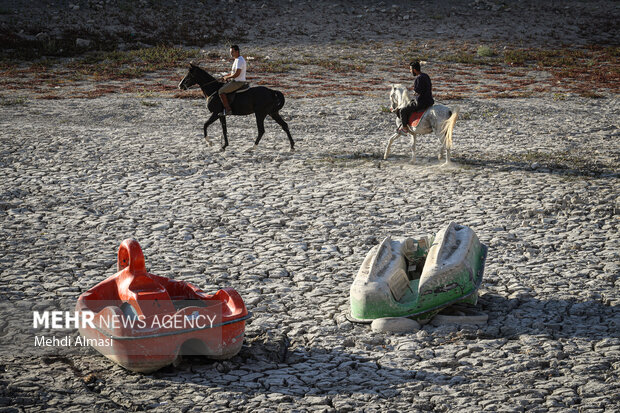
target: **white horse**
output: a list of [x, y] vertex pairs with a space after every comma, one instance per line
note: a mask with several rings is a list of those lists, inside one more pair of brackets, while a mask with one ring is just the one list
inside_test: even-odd
[[[454, 125], [460, 111], [459, 107], [452, 108], [439, 104], [435, 104], [426, 110], [416, 127], [409, 127], [411, 138], [412, 162], [415, 163], [416, 157], [416, 136], [427, 134], [433, 132], [438, 137], [441, 146], [439, 152], [438, 159], [441, 159], [444, 153], [446, 154], [446, 165], [450, 160], [450, 152], [452, 148], [452, 137]], [[402, 109], [411, 101], [407, 88], [400, 84], [393, 85], [390, 94], [391, 106], [391, 110]], [[393, 142], [398, 136], [405, 133], [398, 131], [390, 137], [384, 155], [384, 159], [387, 159]], [[402, 126], [399, 115], [396, 122], [398, 129]]]

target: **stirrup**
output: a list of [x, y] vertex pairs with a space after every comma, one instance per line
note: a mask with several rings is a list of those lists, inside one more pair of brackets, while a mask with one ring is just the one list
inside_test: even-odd
[[225, 108], [217, 115], [220, 117], [225, 117], [227, 114], [227, 110]]

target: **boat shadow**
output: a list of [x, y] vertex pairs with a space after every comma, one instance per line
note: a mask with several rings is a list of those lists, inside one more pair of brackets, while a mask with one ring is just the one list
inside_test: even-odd
[[407, 383], [411, 385], [427, 380], [437, 383], [449, 383], [456, 377], [461, 384], [465, 379], [457, 374], [451, 375], [434, 372], [426, 372], [415, 368], [405, 369], [390, 365], [391, 358], [388, 353], [382, 352], [383, 358], [372, 358], [359, 354], [354, 354], [343, 349], [332, 349], [317, 347], [291, 347], [291, 343], [287, 335], [266, 333], [253, 336], [250, 332], [240, 353], [228, 360], [218, 361], [196, 356], [184, 358], [181, 364], [176, 367], [167, 367], [152, 374], [157, 378], [179, 383], [188, 382], [227, 392], [238, 392], [252, 395], [261, 394], [292, 396], [319, 396], [360, 393], [383, 398], [396, 396], [403, 391], [403, 384]]
[[535, 335], [545, 335], [552, 339], [568, 339], [577, 337], [592, 341], [600, 340], [610, 337], [620, 337], [620, 313], [617, 305], [607, 305], [600, 301], [593, 300], [585, 301], [578, 301], [574, 299], [540, 299], [526, 295], [516, 298], [509, 298], [495, 293], [487, 293], [480, 296], [477, 308], [489, 316], [488, 324], [479, 329], [481, 339], [488, 338], [505, 338], [512, 339], [524, 334]]
[[[229, 360], [218, 361], [200, 357], [187, 357], [176, 367], [170, 366], [152, 374], [157, 378], [177, 383], [188, 383], [208, 387], [210, 391], [234, 392], [249, 395], [263, 394], [272, 397], [330, 396], [360, 394], [364, 397], [392, 398], [404, 392], [413, 393], [430, 383], [442, 385], [465, 385], [477, 379], [461, 369], [457, 359], [437, 368], [417, 367], [421, 359], [414, 354], [422, 345], [416, 335], [411, 335], [411, 350], [385, 349], [384, 344], [389, 336], [378, 335], [374, 350], [357, 352], [344, 346], [329, 348], [307, 345], [293, 337], [272, 330], [255, 332], [249, 329], [241, 352]], [[430, 338], [446, 343], [462, 342], [466, 344], [483, 341], [501, 343], [518, 339], [523, 335], [542, 337], [546, 339], [563, 341], [575, 338], [597, 341], [620, 336], [620, 320], [617, 306], [609, 306], [597, 301], [583, 301], [555, 299], [543, 300], [531, 297], [509, 298], [496, 294], [487, 293], [480, 296], [476, 309], [489, 315], [488, 324], [481, 326], [451, 324], [436, 326], [429, 324], [422, 326]], [[352, 333], [363, 342], [371, 342], [367, 325], [355, 325]], [[408, 341], [404, 334], [402, 341]], [[404, 359], [411, 358], [408, 364]]]

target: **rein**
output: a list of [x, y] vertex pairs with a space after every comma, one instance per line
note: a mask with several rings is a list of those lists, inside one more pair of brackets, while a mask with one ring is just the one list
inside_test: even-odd
[[208, 95], [204, 92], [204, 88], [214, 83], [218, 83], [219, 81], [216, 79], [213, 80], [208, 82], [204, 84], [197, 83], [199, 86], [203, 91], [204, 95], [208, 98], [212, 97], [213, 95], [217, 94], [218, 90], [217, 87], [214, 91], [214, 92]]
[[[217, 83], [220, 82], [216, 79], [213, 80], [203, 85], [200, 85], [201, 89], [204, 87], [206, 88], [208, 86], [213, 83]], [[207, 98], [211, 98], [213, 96], [218, 93], [218, 89], [216, 88], [212, 94], [208, 95], [207, 94]], [[206, 92], [203, 93], [206, 95]]]
[[[213, 80], [208, 82], [204, 84], [200, 84], [199, 82], [196, 82], [201, 89], [210, 85], [210, 84], [217, 83], [220, 81], [216, 79]], [[192, 80], [196, 80], [195, 78]], [[216, 91], [217, 93], [217, 88]], [[210, 94], [209, 96], [211, 96]]]
[[216, 79], [214, 79], [214, 80], [207, 83], [203, 85], [199, 85], [201, 86], [205, 86], [205, 87], [213, 83], [220, 82]]

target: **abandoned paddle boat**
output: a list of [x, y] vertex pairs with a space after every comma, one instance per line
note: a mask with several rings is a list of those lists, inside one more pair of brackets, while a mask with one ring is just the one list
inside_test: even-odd
[[350, 317], [352, 321], [369, 323], [378, 318], [391, 317], [409, 317], [421, 320], [429, 319], [446, 307], [456, 303], [476, 304], [478, 289], [481, 283], [487, 250], [472, 230], [465, 226], [451, 223], [434, 237], [426, 236], [418, 239], [408, 238], [393, 239], [388, 236], [378, 245], [373, 247], [366, 256], [350, 289]]
[[250, 316], [240, 295], [233, 288], [224, 288], [213, 294], [207, 294], [192, 284], [151, 274], [146, 271], [143, 253], [137, 240], [127, 239], [122, 242], [118, 250], [117, 273], [88, 290], [79, 297], [76, 307], [82, 321], [79, 330], [86, 344], [90, 345], [107, 357], [129, 370], [137, 372], [152, 372], [172, 363], [181, 355], [202, 355], [217, 359], [231, 358], [240, 351], [243, 343], [246, 321]]

